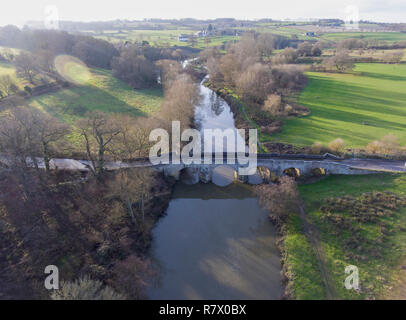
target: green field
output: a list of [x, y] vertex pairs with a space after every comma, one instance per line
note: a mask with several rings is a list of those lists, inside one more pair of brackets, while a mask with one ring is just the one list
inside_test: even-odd
[[402, 41], [406, 40], [406, 33], [398, 32], [338, 32], [336, 33], [327, 33], [322, 35], [322, 38], [328, 40], [337, 41], [350, 38], [361, 38], [367, 40], [375, 40], [393, 42]]
[[309, 82], [299, 98], [299, 103], [308, 107], [311, 112], [310, 116], [286, 120], [281, 133], [273, 136], [281, 142], [299, 145], [310, 145], [317, 141], [325, 143], [337, 138], [343, 138], [348, 147], [363, 147], [373, 140], [377, 140], [390, 133], [398, 137], [401, 144], [406, 144], [406, 65], [374, 64], [358, 64], [352, 74], [308, 72]]
[[[341, 197], [350, 195], [356, 197], [366, 192], [379, 191], [389, 191], [399, 194], [406, 195], [406, 176], [398, 174], [386, 174], [382, 175], [354, 176], [331, 176], [317, 183], [298, 186], [300, 194], [305, 203], [307, 219], [319, 229], [324, 256], [338, 296], [335, 298], [348, 299], [359, 299], [368, 298], [371, 294], [375, 297], [384, 297], [391, 286], [397, 287], [398, 283], [392, 281], [401, 271], [400, 267], [406, 254], [406, 208], [396, 211], [394, 215], [379, 217], [377, 223], [356, 223], [356, 227], [360, 228], [360, 234], [370, 241], [370, 244], [359, 244], [363, 248], [368, 248], [372, 242], [374, 250], [370, 254], [366, 253], [364, 258], [360, 260], [355, 259], [350, 254], [359, 252], [359, 248], [351, 248], [345, 245], [345, 239], [348, 235], [336, 236], [333, 232], [333, 226], [323, 215], [319, 208], [324, 199], [332, 197]], [[294, 292], [298, 298], [306, 298], [321, 299], [325, 298], [322, 284], [315, 273], [312, 263], [314, 255], [309, 248], [304, 235], [299, 231], [288, 233], [287, 240], [292, 241], [298, 238], [297, 245], [288, 247], [288, 260], [297, 279]], [[361, 292], [344, 289], [344, 281], [346, 277], [344, 270], [347, 265], [354, 265], [358, 267], [360, 274], [360, 282]], [[385, 225], [387, 237], [381, 242], [380, 226]], [[293, 218], [289, 229], [299, 230]], [[312, 286], [299, 285], [310, 281]], [[345, 211], [339, 214], [345, 216]], [[300, 248], [305, 248], [304, 253]]]
[[14, 66], [12, 64], [4, 62], [0, 62], [0, 76], [3, 75], [9, 75], [14, 81], [18, 86], [21, 90], [24, 86], [29, 84], [28, 81], [25, 80], [20, 78], [17, 78], [16, 74], [16, 70]]
[[[103, 39], [111, 42], [126, 41], [148, 41], [151, 45], [156, 46], [168, 47], [175, 46], [192, 46], [191, 42], [182, 42], [178, 41], [178, 35], [183, 34], [193, 35], [198, 31], [187, 29], [178, 28], [180, 29], [158, 30], [132, 30], [128, 31], [124, 30], [118, 31], [105, 31], [102, 33], [97, 33], [91, 34], [97, 38]], [[196, 43], [194, 48], [203, 49], [209, 46], [220, 46], [230, 42], [238, 40], [239, 36], [213, 36], [206, 39], [202, 37], [196, 39]]]
[[135, 116], [146, 115], [152, 112], [159, 110], [163, 95], [162, 89], [149, 89], [135, 90], [123, 82], [112, 76], [109, 71], [100, 69], [91, 69], [91, 78], [88, 84], [60, 90], [56, 92], [42, 95], [29, 100], [29, 105], [43, 110], [53, 115], [66, 122], [70, 123], [79, 117], [83, 117], [86, 112], [96, 110], [104, 112], [125, 113]]

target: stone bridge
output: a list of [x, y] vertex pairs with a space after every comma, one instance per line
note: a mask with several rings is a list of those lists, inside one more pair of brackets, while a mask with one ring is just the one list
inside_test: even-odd
[[253, 175], [246, 176], [238, 174], [240, 166], [238, 163], [234, 164], [173, 164], [165, 164], [156, 166], [156, 169], [162, 171], [167, 176], [172, 177], [178, 180], [183, 178], [189, 180], [191, 184], [196, 183], [200, 181], [206, 183], [214, 181], [217, 184], [222, 184], [222, 180], [229, 181], [238, 180], [254, 184], [260, 183], [264, 180], [271, 179], [276, 176], [288, 175], [296, 177], [307, 175], [319, 175], [334, 174], [351, 175], [370, 174], [390, 170], [384, 170], [379, 168], [375, 168], [356, 167], [351, 164], [344, 161], [325, 160], [283, 159], [257, 159], [257, 172]]
[[[167, 164], [160, 164], [154, 165], [149, 158], [138, 159], [131, 162], [112, 162], [106, 163], [105, 168], [108, 170], [117, 170], [123, 168], [150, 167], [162, 172], [167, 176], [177, 179], [187, 180], [191, 183], [204, 182], [213, 182], [220, 185], [225, 185], [237, 179], [241, 181], [256, 184], [285, 174], [297, 177], [305, 175], [324, 175], [334, 174], [351, 175], [370, 174], [382, 172], [391, 172], [406, 173], [405, 161], [397, 161], [377, 159], [343, 159], [330, 154], [320, 155], [290, 155], [268, 154], [258, 154], [256, 161], [257, 170], [254, 175], [244, 176], [238, 174], [240, 168], [245, 166], [239, 164], [237, 155], [234, 159], [235, 164], [219, 164], [215, 163], [216, 156], [215, 154], [209, 163], [205, 163], [203, 155], [200, 164], [174, 164], [172, 160]], [[89, 160], [59, 159], [51, 159], [51, 169], [81, 171], [88, 171], [91, 164]], [[4, 156], [0, 156], [0, 163], [7, 166], [12, 165], [12, 160]], [[44, 168], [43, 160], [37, 157], [37, 163], [40, 168]], [[222, 157], [227, 160], [225, 153]]]

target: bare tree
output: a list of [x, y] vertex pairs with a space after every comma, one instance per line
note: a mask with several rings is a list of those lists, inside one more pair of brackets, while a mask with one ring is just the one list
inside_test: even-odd
[[157, 66], [160, 72], [160, 77], [161, 83], [165, 89], [168, 89], [171, 85], [176, 79], [179, 75], [181, 72], [181, 68], [180, 64], [176, 61], [172, 60], [164, 59], [156, 62], [156, 66]]
[[50, 161], [54, 153], [57, 149], [58, 143], [62, 142], [66, 136], [66, 135], [70, 133], [70, 126], [66, 124], [61, 122], [57, 119], [41, 111], [36, 109], [31, 109], [30, 112], [31, 121], [38, 143], [38, 151], [41, 155], [43, 159], [46, 171], [50, 171]]
[[335, 69], [339, 72], [343, 72], [351, 70], [355, 67], [353, 61], [346, 51], [342, 51], [335, 53], [337, 54], [332, 57], [331, 57], [324, 59], [322, 64], [327, 68], [330, 69]]
[[16, 166], [24, 168], [29, 168], [29, 158], [34, 155], [36, 142], [34, 139], [34, 134], [33, 129], [29, 124], [29, 115], [26, 109], [21, 107], [17, 107], [0, 118], [0, 146], [2, 154], [6, 154], [11, 166]]
[[188, 128], [192, 125], [194, 113], [194, 107], [199, 99], [199, 95], [197, 87], [190, 79], [187, 75], [180, 75], [172, 84], [168, 90], [166, 90], [164, 100], [162, 104], [160, 115], [162, 119], [166, 121], [168, 124], [172, 121], [180, 121], [181, 125], [181, 130]]
[[18, 107], [9, 112], [7, 115], [0, 119], [0, 144], [3, 151], [12, 156], [13, 161], [22, 164], [26, 167], [32, 165], [27, 161], [29, 158], [36, 168], [38, 168], [38, 162], [36, 157], [42, 157], [47, 171], [49, 171], [50, 167], [49, 163], [57, 147], [57, 143], [62, 141], [66, 135], [70, 132], [70, 127], [57, 119], [37, 109], [24, 107]]
[[2, 94], [5, 96], [16, 93], [18, 91], [18, 87], [17, 86], [13, 80], [9, 75], [3, 75], [1, 76], [0, 77], [0, 94]]
[[121, 131], [120, 127], [115, 119], [113, 115], [109, 115], [101, 112], [91, 112], [86, 118], [78, 120], [76, 124], [80, 131], [83, 139], [86, 152], [88, 157], [92, 164], [91, 169], [92, 173], [98, 178], [102, 178], [104, 171], [106, 153], [114, 154], [113, 146], [114, 144], [114, 140]]
[[157, 127], [155, 119], [150, 117], [141, 117], [135, 118], [128, 115], [118, 115], [116, 121], [120, 124], [121, 130], [116, 139], [117, 149], [115, 155], [120, 159], [131, 159], [148, 156], [149, 152], [149, 147], [153, 144], [149, 141], [149, 137], [151, 130]]
[[255, 102], [262, 103], [266, 99], [267, 95], [271, 92], [272, 86], [272, 78], [271, 71], [268, 66], [260, 63], [257, 63], [250, 66], [237, 78], [237, 82], [236, 84], [238, 92], [245, 98]]
[[[143, 223], [145, 218], [145, 203], [148, 198], [149, 199], [153, 174], [150, 168], [138, 168], [134, 169], [123, 169], [117, 172], [114, 179], [113, 179], [108, 182], [109, 188], [109, 193], [110, 197], [119, 197], [122, 202], [125, 206], [134, 225], [140, 226], [139, 222]], [[139, 220], [132, 206], [138, 202], [140, 208], [141, 216]]]
[[17, 75], [23, 78], [28, 80], [30, 83], [34, 83], [34, 78], [38, 73], [37, 63], [36, 62], [34, 56], [30, 53], [22, 52], [17, 56], [16, 57], [14, 62], [16, 67], [17, 73]]

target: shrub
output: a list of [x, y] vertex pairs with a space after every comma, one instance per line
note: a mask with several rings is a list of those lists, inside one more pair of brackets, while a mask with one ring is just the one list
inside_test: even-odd
[[102, 282], [97, 280], [93, 280], [86, 276], [75, 281], [71, 282], [62, 282], [60, 290], [55, 290], [51, 295], [52, 300], [126, 300], [125, 296], [122, 295], [116, 292], [111, 288], [107, 286], [103, 286]]
[[378, 141], [374, 141], [368, 144], [366, 148], [367, 152], [371, 154], [394, 154], [398, 153], [400, 149], [400, 145], [397, 137], [391, 134], [388, 134]]
[[268, 95], [268, 96], [262, 107], [264, 111], [268, 112], [272, 115], [274, 116], [278, 116], [283, 114], [283, 110], [281, 104], [281, 97], [280, 95], [272, 94], [270, 95]]
[[340, 138], [338, 138], [332, 141], [328, 144], [328, 148], [331, 152], [340, 154], [344, 152], [345, 144], [344, 140]]
[[314, 154], [320, 154], [324, 147], [322, 143], [320, 142], [316, 142], [312, 144], [311, 148], [311, 152]]

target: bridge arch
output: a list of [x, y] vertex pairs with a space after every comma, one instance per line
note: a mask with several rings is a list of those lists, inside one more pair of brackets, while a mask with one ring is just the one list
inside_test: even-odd
[[212, 172], [212, 182], [217, 185], [220, 186], [226, 186], [230, 184], [235, 181], [238, 177], [237, 171], [233, 167], [226, 165], [219, 165], [214, 168]]
[[319, 167], [320, 168], [315, 168], [311, 170], [311, 174], [316, 177], [318, 177], [325, 176], [327, 173], [326, 169]]
[[295, 178], [295, 179], [300, 177], [301, 176], [301, 172], [300, 169], [293, 167], [289, 167], [291, 168], [287, 168], [283, 170], [283, 174], [291, 177]]

